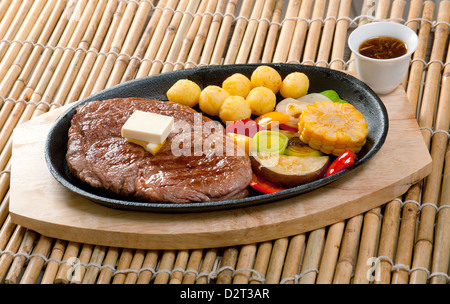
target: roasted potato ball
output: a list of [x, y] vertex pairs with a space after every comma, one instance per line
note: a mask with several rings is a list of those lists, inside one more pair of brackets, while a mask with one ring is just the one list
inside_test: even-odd
[[167, 96], [170, 101], [182, 104], [190, 107], [194, 107], [198, 104], [201, 91], [200, 87], [194, 82], [190, 80], [186, 79], [180, 79], [166, 92]]
[[222, 121], [224, 123], [237, 121], [251, 117], [251, 109], [249, 104], [246, 99], [240, 96], [229, 96], [224, 100], [220, 109], [219, 117]]
[[264, 66], [264, 65], [256, 68], [253, 72], [251, 76], [251, 82], [252, 88], [263, 86], [268, 88], [272, 90], [276, 94], [280, 88], [282, 83], [282, 79], [279, 73], [273, 68], [269, 66]]
[[309, 87], [309, 79], [304, 73], [298, 72], [292, 72], [283, 79], [280, 89], [280, 94], [285, 98], [293, 98], [295, 99], [303, 96], [307, 94]]
[[227, 78], [222, 84], [222, 88], [229, 92], [231, 96], [232, 95], [241, 96], [241, 97], [246, 98], [251, 89], [251, 83], [249, 79], [249, 78], [244, 75], [239, 73], [235, 73]]
[[273, 111], [276, 105], [276, 96], [274, 92], [270, 89], [266, 87], [260, 86], [261, 87], [256, 87], [251, 90], [248, 95], [246, 99], [250, 106], [253, 115], [259, 116], [268, 112]]
[[199, 99], [199, 107], [201, 111], [209, 115], [214, 116], [219, 116], [221, 106], [224, 100], [230, 95], [227, 91], [220, 87], [215, 85], [211, 85], [204, 88], [201, 93]]

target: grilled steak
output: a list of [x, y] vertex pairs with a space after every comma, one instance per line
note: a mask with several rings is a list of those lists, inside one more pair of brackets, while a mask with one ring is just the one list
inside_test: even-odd
[[[106, 189], [116, 194], [134, 197], [142, 201], [176, 203], [202, 202], [242, 198], [248, 195], [247, 187], [252, 177], [251, 163], [248, 156], [225, 135], [223, 127], [188, 107], [175, 103], [133, 98], [93, 101], [79, 107], [71, 122], [66, 159], [72, 174], [93, 187]], [[130, 142], [121, 136], [121, 127], [135, 110], [145, 111], [174, 117], [174, 127], [160, 150], [154, 155], [146, 151], [140, 146]]]

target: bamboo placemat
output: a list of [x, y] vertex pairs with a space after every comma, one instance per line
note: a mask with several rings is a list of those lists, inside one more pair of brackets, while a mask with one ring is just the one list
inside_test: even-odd
[[[450, 122], [449, 43], [450, 1], [394, 0], [365, 1], [356, 17], [351, 14], [352, 0], [261, 1], [185, 0], [140, 1], [72, 0], [0, 0], [0, 171], [0, 282], [5, 283], [152, 283], [242, 283], [246, 284], [335, 283], [385, 283], [449, 284], [450, 232], [450, 164], [449, 128]], [[256, 244], [232, 247], [195, 250], [149, 250], [107, 247], [50, 238], [12, 223], [8, 213], [11, 134], [16, 126], [46, 112], [127, 80], [169, 71], [203, 65], [280, 62], [297, 63], [354, 71], [354, 62], [346, 43], [348, 35], [353, 29], [365, 23], [381, 20], [403, 23], [418, 32], [420, 43], [414, 55], [404, 87], [433, 160], [433, 170], [430, 176], [410, 188], [406, 194], [375, 209], [342, 222], [303, 234]]]

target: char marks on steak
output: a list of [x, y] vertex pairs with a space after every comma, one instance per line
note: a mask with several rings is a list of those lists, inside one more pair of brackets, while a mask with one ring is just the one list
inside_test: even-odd
[[[190, 108], [176, 103], [134, 98], [118, 98], [102, 101], [89, 102], [79, 107], [71, 122], [66, 160], [72, 174], [93, 187], [102, 188], [122, 196], [133, 196], [142, 201], [175, 203], [202, 202], [242, 198], [248, 195], [247, 187], [252, 177], [251, 161], [225, 134], [222, 127]], [[156, 155], [152, 155], [140, 146], [130, 142], [121, 136], [121, 127], [135, 110], [150, 112], [174, 117], [175, 124], [165, 143]]]

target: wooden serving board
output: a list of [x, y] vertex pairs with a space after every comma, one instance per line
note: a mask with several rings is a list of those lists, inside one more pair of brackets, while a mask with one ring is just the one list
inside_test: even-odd
[[390, 125], [385, 144], [371, 160], [350, 174], [320, 189], [277, 202], [236, 209], [203, 213], [169, 214], [127, 211], [102, 206], [80, 197], [60, 185], [48, 171], [44, 157], [44, 147], [47, 134], [53, 122], [67, 107], [54, 110], [19, 126], [14, 131], [11, 170], [10, 195], [10, 212], [13, 222], [47, 236], [83, 243], [140, 249], [178, 249], [211, 248], [255, 243], [303, 233], [347, 219], [379, 206], [405, 193], [411, 185], [427, 176], [431, 171], [431, 158], [403, 89], [399, 86], [394, 92], [381, 97], [388, 111]]

